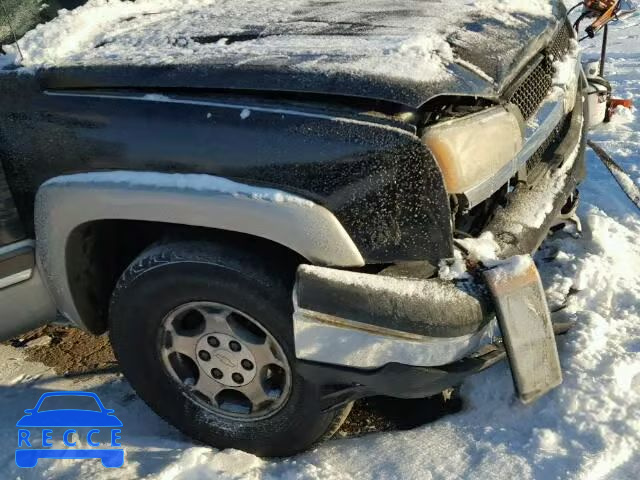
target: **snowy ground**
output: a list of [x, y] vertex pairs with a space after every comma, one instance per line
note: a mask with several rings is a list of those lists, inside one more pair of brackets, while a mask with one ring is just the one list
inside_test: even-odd
[[[330, 441], [305, 454], [286, 460], [263, 460], [239, 451], [222, 451], [195, 445], [159, 419], [134, 395], [126, 382], [113, 373], [68, 379], [58, 377], [41, 364], [25, 362], [20, 350], [0, 345], [0, 449], [0, 471], [3, 478], [129, 478], [144, 477], [161, 479], [262, 478], [356, 479], [413, 478], [586, 478], [637, 479], [640, 466], [640, 216], [592, 152], [588, 154], [589, 180], [581, 187], [582, 203], [579, 213], [586, 231], [580, 239], [563, 232], [548, 240], [537, 259], [552, 303], [568, 300], [566, 314], [577, 320], [577, 326], [558, 341], [564, 376], [564, 385], [528, 408], [515, 401], [507, 365], [498, 366], [471, 379], [463, 388], [464, 411], [410, 431], [374, 434], [360, 438]], [[15, 422], [44, 392], [54, 389], [90, 390], [98, 393], [108, 408], [114, 408], [124, 424], [125, 467], [114, 470], [104, 469], [98, 461], [44, 461], [34, 470], [17, 469], [13, 459], [16, 442]], [[640, 14], [620, 26], [613, 27], [608, 72], [617, 96], [640, 98]], [[640, 184], [640, 120], [636, 111], [623, 113], [610, 124], [593, 131], [591, 137], [608, 150]]]

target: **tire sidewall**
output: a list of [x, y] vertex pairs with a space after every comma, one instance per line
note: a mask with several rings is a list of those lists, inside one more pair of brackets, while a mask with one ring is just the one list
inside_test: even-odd
[[[208, 261], [187, 259], [166, 262], [147, 268], [133, 268], [134, 275], [125, 275], [116, 289], [111, 306], [111, 336], [115, 352], [126, 376], [139, 394], [156, 412], [186, 433], [202, 441], [221, 448], [230, 447], [271, 455], [305, 449], [323, 435], [336, 414], [321, 413], [318, 402], [319, 394], [316, 386], [307, 382], [296, 373], [291, 314], [292, 310], [290, 288], [266, 272], [258, 269], [242, 270], [236, 265], [222, 265], [215, 256]], [[290, 394], [285, 404], [274, 414], [266, 418], [252, 421], [233, 420], [205, 409], [186, 395], [184, 390], [165, 368], [160, 353], [159, 331], [165, 316], [179, 306], [195, 301], [208, 301], [226, 304], [239, 310], [256, 320], [278, 341], [286, 356], [292, 371]]]

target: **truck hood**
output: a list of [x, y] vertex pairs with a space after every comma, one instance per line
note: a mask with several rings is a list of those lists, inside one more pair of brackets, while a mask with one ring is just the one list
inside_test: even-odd
[[560, 0], [514, 0], [507, 2], [492, 0], [370, 0], [363, 2], [348, 0], [256, 0], [252, 1], [168, 0], [161, 2], [140, 0], [134, 3], [92, 1], [26, 34], [19, 42], [25, 57], [17, 66], [37, 72], [44, 88], [85, 88], [102, 87], [235, 89], [245, 91], [266, 90], [363, 97], [391, 102], [417, 108], [435, 95], [446, 94], [498, 97], [521, 68], [551, 37], [564, 13]]

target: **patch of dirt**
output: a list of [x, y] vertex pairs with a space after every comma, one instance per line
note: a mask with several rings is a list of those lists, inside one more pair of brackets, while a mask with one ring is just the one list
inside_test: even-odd
[[458, 413], [462, 408], [462, 401], [455, 390], [446, 395], [438, 395], [430, 397], [414, 399], [401, 399], [381, 396], [368, 398], [355, 402], [354, 406], [347, 419], [340, 429], [335, 435], [339, 438], [355, 437], [372, 433], [396, 430], [409, 430], [430, 423], [450, 414]]
[[[108, 369], [117, 367], [117, 363], [110, 345], [107, 335], [95, 336], [73, 327], [52, 325], [48, 325], [32, 331], [18, 338], [12, 340], [8, 343], [17, 348], [23, 349], [28, 361], [38, 362], [52, 368], [58, 375], [74, 375]], [[37, 339], [47, 336], [51, 338], [47, 345], [37, 345]], [[30, 343], [36, 343], [36, 346], [29, 346]]]

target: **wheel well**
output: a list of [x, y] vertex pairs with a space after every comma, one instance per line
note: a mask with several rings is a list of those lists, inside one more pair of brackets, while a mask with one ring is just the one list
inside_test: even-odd
[[121, 274], [141, 252], [154, 243], [190, 240], [204, 240], [222, 242], [231, 242], [238, 247], [262, 251], [267, 259], [277, 263], [280, 268], [295, 272], [296, 266], [307, 261], [302, 256], [286, 247], [266, 239], [246, 234], [222, 230], [156, 222], [123, 220], [101, 220], [82, 224], [73, 230], [67, 241], [65, 254], [69, 285], [74, 302], [83, 321], [91, 332], [97, 335], [107, 330], [109, 301], [114, 288]]

